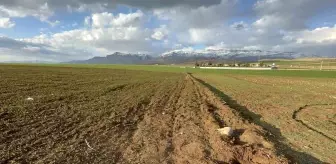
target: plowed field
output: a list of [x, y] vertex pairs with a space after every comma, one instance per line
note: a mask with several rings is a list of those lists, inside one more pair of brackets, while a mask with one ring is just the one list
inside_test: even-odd
[[279, 151], [285, 153], [287, 157], [298, 163], [335, 163], [336, 159], [335, 153], [336, 149], [336, 78], [312, 78], [263, 76], [228, 74], [195, 74], [194, 76], [201, 79], [225, 101], [230, 107], [241, 111], [245, 116], [271, 133], [278, 146]]
[[[265, 133], [261, 128], [243, 119], [238, 112], [230, 108], [210, 91], [189, 74], [117, 70], [107, 69], [63, 68], [24, 66], [0, 66], [0, 163], [9, 163], [13, 162], [24, 163], [163, 163], [289, 163], [281, 154], [275, 154], [273, 143], [264, 139]], [[228, 138], [220, 135], [216, 130], [226, 126], [234, 127], [234, 138]]]

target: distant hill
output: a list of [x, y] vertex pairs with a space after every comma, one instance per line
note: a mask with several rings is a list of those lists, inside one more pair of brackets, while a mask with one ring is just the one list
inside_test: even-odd
[[176, 50], [164, 53], [159, 56], [152, 56], [144, 54], [133, 54], [116, 52], [110, 55], [103, 57], [94, 57], [90, 59], [86, 60], [78, 61], [72, 61], [68, 63], [96, 64], [174, 64], [189, 63], [199, 61], [205, 61], [209, 60], [214, 61], [231, 61], [252, 62], [265, 59], [294, 59], [306, 55], [292, 52], [278, 52], [272, 51], [250, 50], [228, 50], [212, 50], [194, 51], [190, 51]]
[[94, 64], [145, 64], [150, 63], [151, 60], [153, 60], [153, 57], [148, 55], [136, 54], [128, 54], [117, 52], [116, 53], [109, 55], [108, 55], [105, 57], [94, 57], [90, 59], [86, 60], [78, 61], [72, 61], [68, 63]]

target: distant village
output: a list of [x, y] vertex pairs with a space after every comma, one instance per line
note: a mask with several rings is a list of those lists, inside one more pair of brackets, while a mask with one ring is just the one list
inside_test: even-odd
[[266, 67], [275, 68], [278, 67], [274, 64], [276, 63], [271, 64], [262, 62], [248, 63], [239, 62], [225, 63], [216, 63], [209, 61], [205, 61], [207, 62], [197, 62], [195, 63], [195, 67]]

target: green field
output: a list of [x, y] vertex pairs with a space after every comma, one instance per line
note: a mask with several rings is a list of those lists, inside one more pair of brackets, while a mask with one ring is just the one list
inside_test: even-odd
[[280, 68], [283, 69], [301, 69], [320, 70], [321, 68], [321, 63], [322, 65], [322, 69], [327, 70], [332, 70], [336, 69], [336, 59], [328, 58], [330, 59], [322, 59], [324, 58], [316, 59], [307, 59], [301, 58], [303, 59], [283, 60], [264, 60], [264, 63], [270, 65], [274, 63]]
[[[336, 71], [302, 70], [270, 70], [266, 71], [242, 70], [207, 70], [175, 66], [124, 65], [92, 65], [48, 64], [28, 65], [9, 64], [1, 66], [5, 69], [18, 69], [32, 71], [48, 69], [52, 67], [71, 73], [74, 68], [82, 68], [86, 71], [92, 72], [98, 68], [109, 68], [97, 70], [114, 70], [118, 72], [124, 70], [135, 70], [145, 74], [148, 70], [149, 76], [141, 76], [141, 79], [174, 76], [189, 73], [198, 80], [198, 82], [209, 89], [225, 102], [232, 109], [238, 112], [241, 117], [248, 121], [261, 127], [268, 132], [267, 139], [275, 144], [276, 151], [280, 154], [284, 154], [291, 160], [300, 163], [322, 163], [324, 162], [333, 163], [336, 159], [334, 154], [336, 149], [336, 86]], [[131, 78], [130, 74], [130, 79], [136, 80], [139, 75]], [[101, 77], [103, 77], [103, 72], [100, 73]]]
[[[334, 153], [336, 149], [336, 133], [334, 129], [336, 128], [334, 123], [336, 118], [336, 78], [313, 78], [291, 77], [280, 77], [244, 75], [236, 74], [219, 75], [213, 74], [195, 74], [195, 76], [203, 81], [226, 102], [233, 108], [241, 111], [243, 115], [252, 121], [268, 130], [278, 141], [286, 144], [279, 143], [279, 148], [292, 156], [292, 158], [299, 159], [300, 163], [308, 163], [315, 160], [306, 155], [309, 154], [323, 161], [331, 162], [336, 160]], [[294, 147], [298, 152], [294, 152], [285, 145], [290, 145], [290, 147]]]
[[[217, 70], [197, 69], [190, 67], [179, 66], [153, 65], [119, 65], [97, 64], [31, 64], [30, 66], [49, 66], [54, 67], [87, 68], [108, 68], [115, 69], [138, 70], [154, 71], [163, 72], [167, 72], [196, 73], [200, 73], [223, 74], [228, 74], [251, 75], [274, 76], [287, 77], [295, 77], [318, 78], [336, 78], [336, 70], [322, 70], [324, 71], [316, 70]], [[20, 64], [4, 64], [13, 67], [20, 66]], [[21, 64], [25, 66], [29, 66], [30, 65], [25, 64]]]

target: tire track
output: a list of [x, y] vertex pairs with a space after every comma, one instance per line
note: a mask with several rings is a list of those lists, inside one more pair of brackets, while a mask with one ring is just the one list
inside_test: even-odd
[[318, 106], [323, 106], [336, 105], [336, 104], [312, 104], [310, 105], [306, 105], [301, 107], [293, 112], [292, 116], [292, 120], [293, 119], [297, 122], [301, 124], [307, 128], [319, 134], [332, 141], [336, 143], [336, 140], [333, 138], [324, 133], [325, 132], [320, 131], [317, 129], [304, 122], [300, 119], [298, 117], [298, 113], [299, 113], [303, 110], [309, 107]]
[[204, 113], [204, 111], [202, 107], [203, 101], [196, 86], [190, 77], [186, 76], [185, 84], [187, 87], [181, 92], [181, 96], [177, 104], [177, 109], [175, 115], [173, 138], [172, 142], [174, 146], [172, 157], [170, 163], [211, 163], [208, 158], [212, 153], [212, 148], [209, 142], [210, 137], [206, 129], [210, 128], [205, 125], [203, 121], [208, 113]]

